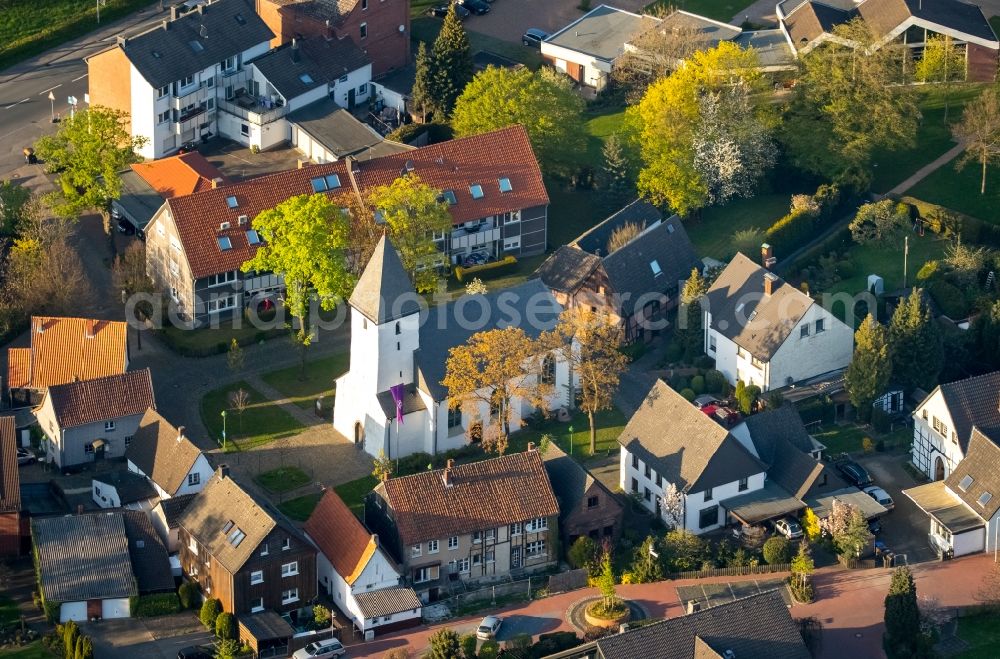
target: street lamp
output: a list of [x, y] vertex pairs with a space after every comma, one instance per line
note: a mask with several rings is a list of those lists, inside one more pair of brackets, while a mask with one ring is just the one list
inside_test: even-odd
[[570, 453], [572, 456], [573, 452], [573, 434], [574, 430], [572, 425], [568, 426], [569, 435]]
[[226, 448], [226, 420], [227, 414], [225, 410], [221, 411], [221, 415], [223, 422], [223, 428], [222, 433], [223, 445], [222, 447], [225, 452]]

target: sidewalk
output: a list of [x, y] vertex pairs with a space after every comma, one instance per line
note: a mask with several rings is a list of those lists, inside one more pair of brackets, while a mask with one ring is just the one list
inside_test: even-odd
[[943, 166], [949, 163], [960, 155], [964, 149], [964, 144], [956, 144], [955, 146], [930, 163], [921, 168], [911, 176], [890, 190], [888, 195], [901, 195], [916, 185], [925, 178]]

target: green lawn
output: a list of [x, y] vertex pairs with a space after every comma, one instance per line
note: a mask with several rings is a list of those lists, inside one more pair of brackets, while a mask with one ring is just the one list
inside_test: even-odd
[[4, 659], [51, 659], [56, 656], [47, 650], [42, 644], [40, 640], [33, 642], [26, 646], [16, 649], [12, 649], [0, 650], [0, 656]]
[[316, 399], [322, 395], [327, 402], [326, 407], [332, 406], [333, 387], [334, 379], [348, 370], [349, 360], [349, 353], [340, 353], [317, 359], [308, 360], [305, 369], [305, 379], [302, 378], [302, 367], [298, 365], [265, 373], [261, 377], [269, 385], [282, 393], [298, 406], [308, 411], [314, 410]]
[[369, 475], [343, 484], [335, 487], [335, 491], [354, 513], [360, 517], [362, 516], [364, 504], [363, 499], [377, 484], [377, 479], [373, 476]]
[[969, 644], [969, 648], [965, 651], [953, 656], [957, 659], [994, 659], [997, 655], [997, 649], [1000, 645], [1000, 617], [995, 614], [985, 614], [976, 616], [965, 617], [959, 618], [958, 631], [958, 636]]
[[[540, 52], [536, 49], [523, 46], [520, 42], [512, 42], [499, 39], [466, 29], [473, 54], [480, 51], [487, 51], [523, 64], [533, 69], [537, 69], [542, 63]], [[430, 5], [441, 3], [436, 0], [427, 4], [419, 4], [421, 0], [411, 3], [411, 15], [414, 17], [411, 22], [411, 42], [425, 42], [429, 48], [437, 36], [442, 24], [442, 19], [435, 18], [422, 15]]]
[[[884, 291], [889, 292], [901, 288], [903, 284], [903, 237], [898, 242], [886, 247], [870, 245], [853, 245], [850, 251], [852, 275], [832, 285], [826, 292], [831, 294], [845, 292], [853, 295], [866, 290], [868, 274], [877, 274], [884, 278]], [[941, 258], [948, 243], [948, 239], [942, 239], [929, 232], [923, 237], [909, 233], [909, 254], [907, 258], [907, 285], [913, 284], [917, 272], [926, 261]]]
[[916, 138], [916, 143], [913, 148], [890, 151], [880, 151], [874, 159], [874, 176], [872, 189], [883, 194], [913, 174], [923, 166], [933, 161], [954, 146], [950, 126], [960, 119], [965, 102], [982, 91], [982, 84], [957, 86], [951, 93], [948, 114], [948, 123], [944, 119], [946, 94], [940, 87], [929, 87], [918, 92], [920, 96], [919, 105], [922, 117]]
[[303, 522], [307, 520], [322, 496], [322, 493], [312, 493], [288, 500], [278, 505], [279, 510], [290, 518], [296, 521]]
[[827, 446], [826, 455], [831, 456], [841, 453], [854, 453], [863, 451], [863, 438], [868, 437], [877, 443], [880, 439], [887, 450], [908, 445], [912, 437], [912, 430], [906, 427], [881, 435], [875, 433], [873, 429], [860, 427], [852, 424], [844, 425], [827, 425], [810, 434], [818, 441]]
[[232, 339], [235, 338], [240, 345], [247, 345], [278, 337], [287, 336], [287, 332], [284, 328], [263, 330], [252, 326], [245, 318], [239, 317], [239, 327], [234, 328], [232, 319], [225, 321], [220, 327], [214, 328], [209, 327], [192, 329], [179, 328], [168, 324], [158, 332], [160, 336], [173, 351], [186, 356], [201, 357], [224, 353], [229, 349]]
[[13, 600], [6, 596], [0, 595], [0, 627], [18, 620], [20, 615], [19, 609], [17, 605]]
[[[223, 426], [222, 411], [227, 410], [226, 426], [228, 443], [227, 450], [248, 450], [280, 438], [296, 434], [303, 428], [302, 424], [284, 410], [265, 398], [246, 382], [242, 381], [208, 392], [202, 399], [200, 408], [203, 421], [213, 439], [221, 441]], [[242, 388], [249, 393], [249, 404], [242, 417], [233, 410], [230, 401], [230, 393]]]
[[733, 256], [732, 235], [737, 231], [754, 227], [765, 230], [778, 219], [787, 214], [790, 206], [791, 196], [783, 194], [760, 194], [748, 199], [737, 199], [724, 206], [711, 207], [703, 210], [700, 219], [689, 221], [686, 225], [687, 231], [699, 255], [726, 261]]
[[971, 163], [957, 172], [954, 162], [943, 166], [908, 191], [909, 195], [925, 201], [943, 206], [987, 222], [1000, 224], [996, 210], [1000, 205], [1000, 169], [995, 164], [987, 168], [986, 194], [981, 194], [981, 166]]
[[260, 486], [273, 493], [279, 494], [292, 491], [307, 484], [311, 481], [311, 477], [297, 467], [291, 466], [283, 466], [257, 475], [254, 479]]
[[727, 23], [742, 10], [748, 7], [751, 3], [746, 0], [658, 0], [647, 5], [646, 10], [648, 12], [672, 8], [686, 11]]

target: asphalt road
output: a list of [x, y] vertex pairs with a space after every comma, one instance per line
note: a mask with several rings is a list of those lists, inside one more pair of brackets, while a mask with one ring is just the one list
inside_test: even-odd
[[[55, 125], [51, 121], [53, 113], [69, 115], [68, 96], [75, 96], [82, 108], [87, 90], [87, 66], [83, 58], [106, 48], [115, 41], [117, 34], [140, 32], [163, 19], [167, 13], [159, 11], [160, 3], [156, 2], [126, 18], [104, 26], [85, 36], [0, 72], [0, 179], [7, 177], [11, 171], [23, 163], [22, 148], [32, 144], [41, 136], [55, 131]], [[47, 98], [50, 92], [56, 97], [54, 103]]]

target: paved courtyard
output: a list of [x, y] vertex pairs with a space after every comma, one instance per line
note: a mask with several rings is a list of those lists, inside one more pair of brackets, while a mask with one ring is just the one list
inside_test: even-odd
[[[469, 16], [465, 22], [465, 29], [507, 41], [519, 43], [526, 29], [533, 27], [541, 29], [551, 34], [579, 18], [585, 13], [578, 8], [579, 0], [497, 0], [491, 4], [491, 12], [483, 16]], [[648, 3], [641, 0], [616, 0], [612, 6], [624, 10], [638, 12]], [[594, 3], [594, 8], [601, 3]]]
[[103, 659], [175, 659], [179, 650], [194, 645], [209, 644], [215, 637], [203, 627], [193, 612], [184, 613], [156, 618], [105, 620], [95, 623], [81, 623], [81, 631], [93, 639], [96, 657]]

